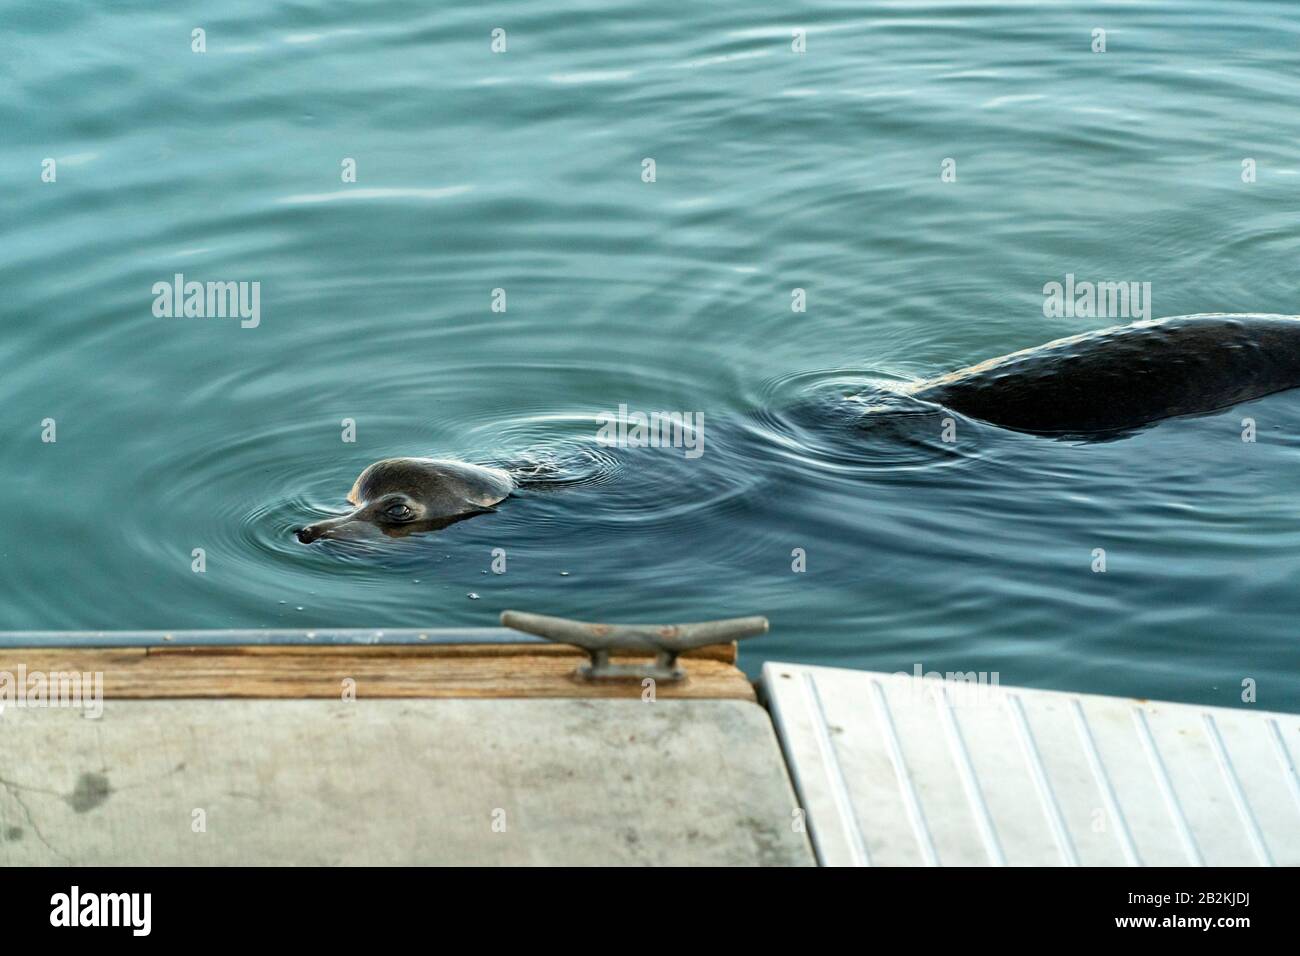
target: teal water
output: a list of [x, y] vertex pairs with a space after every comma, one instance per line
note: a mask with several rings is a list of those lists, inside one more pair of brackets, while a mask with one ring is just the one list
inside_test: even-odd
[[[1065, 277], [1152, 282], [1153, 313], [1299, 312], [1300, 8], [1285, 2], [783, 4], [324, 4], [292, 4], [33, 3], [0, 10], [0, 372], [4, 502], [0, 515], [0, 629], [489, 625], [504, 607], [607, 620], [693, 619], [766, 612], [773, 632], [746, 645], [746, 666], [771, 658], [888, 670], [996, 670], [1004, 683], [1236, 705], [1248, 677], [1267, 709], [1300, 710], [1300, 393], [1285, 394], [1101, 444], [1049, 441], [963, 421], [951, 447], [831, 421], [823, 428], [784, 418], [781, 410], [876, 379], [913, 379], [1114, 321], [1043, 317], [1043, 285]], [[338, 511], [355, 476], [369, 461], [398, 454], [554, 463], [562, 486], [511, 498], [498, 512], [377, 550], [299, 545], [291, 529]], [[596, 415], [619, 407], [703, 413], [707, 451], [693, 462], [672, 449], [612, 450], [595, 445]], [[186, 279], [260, 282], [260, 323], [154, 316], [153, 283]], [[1257, 420], [1259, 441], [1241, 442], [1243, 417]], [[791, 51], [791, 29], [807, 29], [807, 52]], [[193, 28], [206, 29], [207, 53], [191, 52]], [[494, 548], [507, 552], [506, 574], [490, 573]], [[1107, 29], [1107, 52], [1091, 52], [1093, 29]], [[807, 290], [807, 312], [792, 312], [792, 289]], [[940, 182], [943, 159], [956, 159], [957, 181]], [[356, 160], [357, 183], [341, 182], [343, 159]], [[507, 52], [489, 49], [495, 27], [506, 29]], [[1242, 183], [1242, 159], [1256, 160], [1257, 181]], [[191, 571], [193, 548], [206, 551], [206, 572]], [[341, 441], [343, 419], [356, 421], [356, 442]]]

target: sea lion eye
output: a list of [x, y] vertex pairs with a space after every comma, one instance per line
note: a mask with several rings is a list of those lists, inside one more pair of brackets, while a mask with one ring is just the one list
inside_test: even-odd
[[385, 515], [396, 520], [407, 520], [412, 516], [413, 512], [406, 504], [401, 503], [397, 503], [385, 508]]

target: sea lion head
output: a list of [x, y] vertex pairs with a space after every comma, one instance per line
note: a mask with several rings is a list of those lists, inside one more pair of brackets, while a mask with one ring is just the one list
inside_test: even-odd
[[452, 461], [420, 458], [392, 458], [373, 463], [360, 474], [346, 499], [356, 510], [295, 530], [298, 540], [305, 544], [324, 538], [355, 538], [373, 536], [377, 531], [392, 538], [437, 530], [464, 519], [487, 511], [510, 494], [514, 486], [511, 476], [502, 470]]

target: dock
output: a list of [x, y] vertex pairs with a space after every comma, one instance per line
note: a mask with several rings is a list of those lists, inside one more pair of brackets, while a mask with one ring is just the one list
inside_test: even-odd
[[182, 632], [7, 635], [0, 650], [0, 675], [102, 675], [104, 701], [98, 718], [72, 707], [7, 706], [0, 715], [0, 865], [588, 865], [795, 866], [815, 863], [772, 724], [727, 644], [685, 652], [686, 680], [646, 687], [639, 681], [594, 682], [575, 676], [587, 658], [583, 651], [503, 629], [464, 631], [316, 632]]
[[1300, 715], [996, 686], [995, 685], [771, 662], [763, 667], [762, 684], [822, 865], [1294, 866], [1300, 864], [1300, 785], [1295, 764], [1300, 748]]
[[[607, 627], [517, 614], [516, 626], [561, 631], [581, 648], [510, 629], [13, 633], [0, 636], [0, 861], [3, 865], [874, 865], [1297, 865], [1300, 861], [1300, 716], [1239, 708], [1212, 708], [771, 662], [755, 686], [737, 666], [736, 642], [692, 645], [761, 619], [682, 626]], [[99, 675], [100, 706], [49, 706], [53, 687], [75, 675]], [[28, 692], [46, 680], [46, 699], [12, 697], [20, 677]]]

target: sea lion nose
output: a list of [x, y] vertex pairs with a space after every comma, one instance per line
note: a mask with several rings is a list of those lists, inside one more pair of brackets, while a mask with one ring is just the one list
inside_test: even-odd
[[316, 525], [310, 525], [294, 530], [299, 542], [305, 544], [309, 544], [316, 540], [322, 534]]

